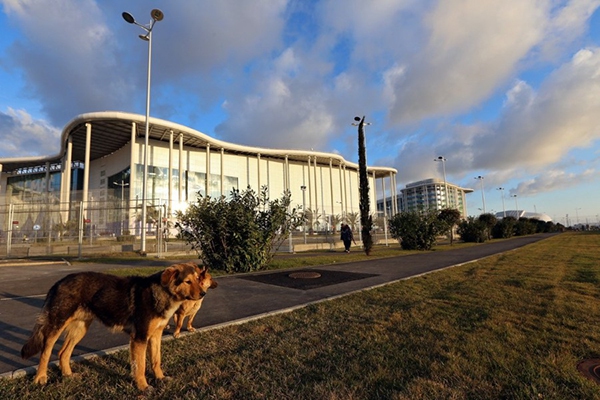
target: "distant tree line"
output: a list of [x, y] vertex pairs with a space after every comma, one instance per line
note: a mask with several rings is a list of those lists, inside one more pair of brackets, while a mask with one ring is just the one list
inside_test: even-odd
[[462, 219], [457, 209], [444, 209], [440, 210], [426, 210], [402, 212], [391, 217], [389, 221], [389, 228], [391, 236], [398, 241], [404, 250], [430, 250], [442, 234], [448, 236], [452, 245], [455, 231], [463, 242], [471, 242], [482, 243], [487, 240], [534, 234], [537, 233], [562, 231], [566, 228], [560, 224], [542, 221], [534, 218], [521, 218], [507, 217], [499, 219], [492, 214], [487, 213], [479, 216]]

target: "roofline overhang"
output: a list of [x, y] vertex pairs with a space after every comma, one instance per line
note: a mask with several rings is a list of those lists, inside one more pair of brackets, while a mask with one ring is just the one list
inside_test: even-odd
[[[166, 131], [172, 131], [178, 134], [183, 134], [207, 144], [211, 147], [219, 148], [229, 152], [260, 156], [279, 158], [291, 157], [297, 161], [310, 157], [315, 159], [320, 164], [326, 164], [331, 161], [338, 165], [343, 165], [352, 169], [358, 169], [360, 165], [345, 160], [340, 154], [320, 152], [310, 150], [276, 149], [235, 144], [216, 139], [192, 128], [173, 122], [152, 117], [148, 117], [149, 126], [160, 127]], [[13, 164], [21, 164], [29, 166], [35, 163], [43, 164], [60, 162], [67, 151], [68, 138], [81, 124], [91, 123], [93, 128], [94, 123], [100, 121], [115, 121], [135, 123], [145, 128], [146, 117], [144, 115], [115, 111], [103, 111], [80, 114], [67, 123], [61, 133], [61, 146], [59, 152], [55, 155], [43, 157], [21, 157], [0, 159], [0, 164], [4, 165]], [[367, 166], [368, 173], [383, 174], [397, 174], [397, 169], [389, 167]]]

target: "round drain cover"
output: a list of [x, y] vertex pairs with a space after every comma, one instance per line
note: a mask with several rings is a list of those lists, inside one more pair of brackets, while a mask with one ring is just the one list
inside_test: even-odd
[[320, 278], [321, 274], [317, 272], [311, 271], [300, 271], [302, 272], [297, 272], [289, 274], [289, 277], [293, 279], [313, 279]]
[[596, 383], [600, 383], [600, 359], [588, 359], [582, 361], [578, 363], [577, 368], [584, 376], [596, 382]]

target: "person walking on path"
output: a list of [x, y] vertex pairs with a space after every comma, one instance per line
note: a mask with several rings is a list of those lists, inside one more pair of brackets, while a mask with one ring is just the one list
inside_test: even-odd
[[341, 240], [343, 241], [346, 253], [349, 253], [350, 251], [351, 244], [354, 240], [353, 235], [353, 233], [350, 227], [346, 224], [342, 224], [340, 231], [341, 233]]

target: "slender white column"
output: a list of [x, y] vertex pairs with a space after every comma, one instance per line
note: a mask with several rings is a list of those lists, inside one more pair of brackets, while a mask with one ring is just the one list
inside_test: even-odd
[[92, 126], [90, 123], [86, 123], [86, 136], [85, 153], [84, 168], [83, 191], [83, 196], [84, 208], [87, 209], [87, 203], [89, 200], [88, 196], [89, 186], [90, 161], [91, 138], [91, 134]]
[[[343, 187], [344, 205], [344, 209], [346, 213], [346, 216], [348, 213], [348, 192], [347, 188], [348, 184], [347, 179], [347, 173], [346, 166], [344, 163], [343, 168], [343, 181], [344, 189]], [[350, 212], [352, 212], [352, 209], [350, 209]]]
[[[61, 202], [70, 203], [71, 199], [71, 191], [72, 161], [72, 136], [69, 136], [67, 140], [67, 146], [64, 164], [63, 167], [64, 174], [64, 178], [61, 184], [61, 192], [63, 193], [64, 199], [61, 195]], [[66, 222], [66, 219], [63, 220]]]
[[322, 210], [322, 215], [324, 219], [326, 224], [327, 224], [326, 212], [325, 208], [324, 195], [324, 190], [323, 173], [323, 169], [319, 167], [320, 183], [321, 200]]
[[167, 196], [168, 196], [167, 203], [166, 217], [166, 218], [170, 218], [172, 213], [172, 208], [173, 198], [172, 193], [173, 171], [174, 144], [174, 134], [173, 130], [169, 130], [169, 145], [168, 168], [168, 178], [167, 183], [168, 187]]
[[[387, 209], [386, 194], [385, 177], [384, 175], [381, 179], [382, 184], [383, 202], [383, 208], [384, 214], [383, 212], [384, 218], [387, 218]], [[393, 199], [391, 197], [390, 201], [391, 205], [393, 203]]]
[[391, 203], [393, 204], [392, 215], [394, 215], [398, 213], [397, 195], [396, 174], [390, 172], [391, 187], [392, 193], [393, 202]]
[[132, 122], [131, 126], [130, 139], [130, 181], [129, 202], [130, 206], [135, 198], [137, 189], [136, 184], [136, 178], [137, 172], [136, 165], [137, 165], [136, 161], [138, 160], [136, 156], [137, 148], [136, 138], [137, 136], [137, 126], [135, 122]]
[[[307, 170], [308, 184], [308, 192], [309, 205], [308, 207], [311, 211], [315, 212], [314, 211], [312, 204], [312, 193], [311, 174], [311, 156], [308, 156], [308, 166]], [[313, 227], [308, 227], [311, 228]]]
[[184, 165], [183, 160], [184, 162], [183, 143], [183, 134], [180, 134], [178, 139], [179, 141], [179, 180], [178, 184], [179, 194], [178, 198], [180, 205], [184, 200], [184, 191], [183, 193], [184, 185]]
[[210, 168], [210, 145], [208, 142], [206, 145], [206, 161], [205, 172], [206, 170], [205, 177], [205, 196], [209, 196], [210, 176], [211, 173]]
[[370, 212], [376, 212], [377, 210], [377, 205], [376, 207], [377, 202], [376, 187], [376, 174], [374, 170], [372, 177], [373, 196], [373, 200], [370, 203]]
[[257, 155], [257, 184], [258, 184], [257, 188], [257, 192], [260, 193], [261, 185], [261, 177], [260, 175], [261, 171], [260, 166], [261, 156], [259, 152]]
[[333, 182], [333, 161], [330, 157], [329, 163], [330, 181], [330, 188], [331, 208], [331, 215], [333, 216], [335, 213], [335, 203], [334, 199]]
[[224, 148], [221, 148], [220, 159], [220, 195], [223, 196], [225, 195], [224, 190]]
[[284, 190], [290, 190], [289, 183], [289, 159], [288, 155], [285, 155], [285, 161], [283, 167], [283, 180]]
[[345, 204], [344, 187], [343, 182], [342, 163], [340, 162], [338, 166], [339, 178], [340, 192], [340, 198], [341, 208], [342, 218], [344, 218], [346, 209]]
[[[314, 182], [315, 206], [315, 210], [319, 210], [318, 199], [317, 180], [317, 158], [315, 155], [313, 164], [314, 178]], [[324, 210], [321, 210], [321, 212], [324, 212]]]

